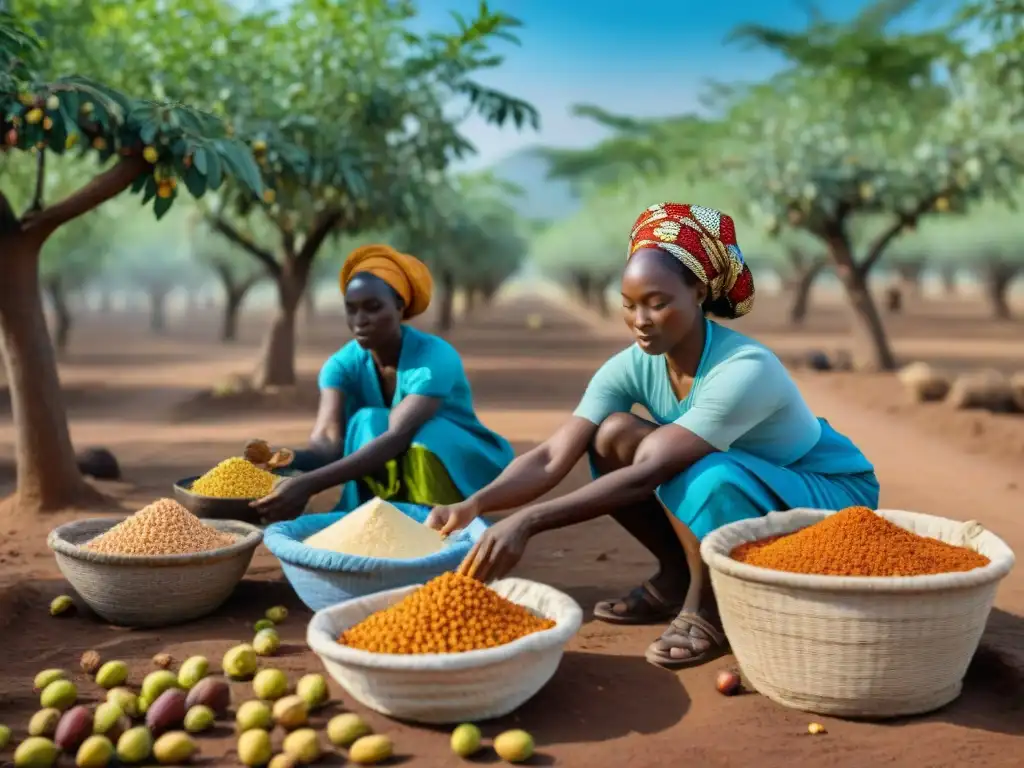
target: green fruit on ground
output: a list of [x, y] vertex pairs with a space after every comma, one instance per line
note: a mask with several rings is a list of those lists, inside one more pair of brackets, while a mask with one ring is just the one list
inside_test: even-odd
[[153, 739], [148, 729], [143, 726], [138, 726], [125, 731], [118, 740], [116, 750], [117, 757], [120, 762], [127, 764], [135, 764], [147, 761], [151, 754], [153, 745]]
[[284, 753], [273, 756], [266, 768], [297, 768], [298, 762], [291, 756]]
[[371, 765], [379, 763], [391, 757], [393, 753], [393, 746], [391, 741], [386, 735], [374, 734], [362, 737], [353, 743], [349, 749], [348, 756], [350, 761], [360, 765]]
[[94, 735], [87, 738], [79, 748], [76, 757], [76, 767], [81, 768], [106, 768], [113, 759], [115, 752], [113, 744], [103, 735]]
[[276, 631], [272, 629], [265, 629], [258, 632], [255, 636], [252, 645], [258, 656], [272, 656], [279, 650], [281, 643], [280, 638]]
[[293, 730], [308, 724], [308, 706], [303, 698], [297, 695], [289, 695], [278, 700], [274, 703], [272, 714], [275, 722], [286, 730]]
[[258, 666], [258, 657], [253, 647], [248, 644], [242, 644], [229, 649], [225, 654], [222, 661], [223, 672], [231, 678], [242, 679], [250, 677], [255, 674]]
[[239, 736], [237, 744], [237, 752], [240, 762], [246, 766], [265, 766], [272, 758], [272, 744], [269, 732], [263, 729], [252, 729], [244, 732]]
[[322, 749], [317, 732], [309, 727], [290, 732], [283, 741], [283, 751], [301, 764], [308, 765], [316, 762], [322, 754]]
[[326, 680], [321, 674], [306, 674], [299, 680], [296, 686], [296, 693], [305, 700], [310, 710], [316, 709], [326, 703], [329, 698], [329, 689]]
[[69, 596], [65, 595], [61, 595], [54, 598], [50, 603], [49, 610], [51, 616], [59, 616], [68, 613], [74, 606], [73, 599]]
[[113, 702], [106, 701], [97, 706], [94, 716], [94, 725], [93, 730], [95, 734], [105, 735], [119, 725], [124, 714], [120, 706]]
[[5, 725], [0, 725], [0, 752], [6, 749], [11, 737], [11, 729]]
[[347, 747], [360, 738], [372, 732], [368, 724], [358, 715], [354, 713], [343, 713], [332, 718], [327, 724], [326, 733], [329, 741], [336, 746]]
[[73, 706], [77, 698], [77, 687], [68, 680], [60, 679], [51, 683], [44, 688], [40, 696], [40, 704], [42, 708], [54, 708], [63, 711]]
[[174, 673], [168, 670], [158, 670], [148, 674], [144, 679], [141, 688], [141, 696], [151, 703], [160, 697], [165, 691], [178, 686], [177, 677]]
[[196, 743], [188, 734], [180, 731], [173, 731], [164, 734], [157, 739], [153, 746], [152, 753], [159, 763], [163, 765], [181, 765], [187, 763], [198, 750]]
[[239, 705], [236, 714], [236, 723], [240, 732], [256, 729], [269, 729], [272, 725], [272, 712], [266, 704], [260, 701], [251, 700]]
[[265, 617], [276, 624], [280, 624], [286, 620], [288, 616], [288, 609], [283, 606], [276, 606], [266, 610]]
[[122, 661], [113, 660], [105, 663], [99, 668], [95, 678], [97, 684], [108, 690], [124, 684], [127, 679], [129, 670], [126, 664]]
[[259, 620], [255, 623], [253, 628], [255, 633], [258, 633], [264, 630], [268, 629], [272, 629], [276, 626], [274, 622], [267, 618], [264, 618]]
[[254, 693], [260, 699], [270, 701], [278, 699], [286, 695], [289, 689], [289, 684], [286, 674], [280, 670], [274, 669], [262, 669], [255, 676], [252, 683]]
[[39, 711], [34, 714], [30, 720], [27, 728], [29, 736], [39, 736], [51, 738], [55, 732], [62, 715], [62, 711], [54, 708], [47, 708]]
[[41, 691], [54, 681], [67, 678], [67, 673], [61, 669], [47, 669], [40, 672], [35, 676], [33, 684], [34, 690]]
[[189, 690], [197, 684], [201, 680], [207, 676], [209, 669], [209, 662], [204, 656], [194, 656], [185, 660], [180, 667], [178, 674], [178, 684], [186, 690]]
[[534, 752], [534, 742], [532, 736], [524, 730], [515, 729], [499, 734], [494, 740], [493, 746], [499, 757], [510, 763], [520, 763], [530, 759]]
[[117, 704], [125, 715], [131, 718], [137, 717], [139, 713], [138, 704], [138, 697], [131, 689], [124, 687], [116, 687], [108, 691], [106, 701]]
[[468, 757], [474, 754], [480, 750], [482, 743], [482, 735], [480, 729], [474, 724], [466, 723], [458, 726], [451, 735], [450, 744], [452, 750], [457, 756], [464, 757]]
[[56, 764], [60, 751], [54, 742], [44, 737], [30, 737], [21, 742], [15, 751], [13, 759], [15, 768], [49, 768]]
[[215, 714], [212, 709], [203, 705], [196, 705], [189, 709], [186, 714], [184, 720], [184, 727], [187, 732], [192, 733], [200, 733], [212, 727], [215, 721]]

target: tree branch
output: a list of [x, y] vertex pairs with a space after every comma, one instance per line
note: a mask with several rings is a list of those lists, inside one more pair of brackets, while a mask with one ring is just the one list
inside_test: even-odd
[[132, 156], [120, 160], [117, 164], [98, 175], [75, 192], [63, 200], [40, 211], [27, 213], [22, 220], [22, 231], [37, 237], [41, 243], [45, 241], [55, 230], [74, 219], [94, 209], [127, 189], [137, 177], [147, 169], [148, 163], [140, 156]]
[[926, 212], [933, 207], [938, 199], [948, 194], [950, 190], [946, 189], [925, 197], [911, 212], [898, 214], [896, 220], [883, 232], [878, 236], [870, 248], [864, 261], [856, 267], [865, 278], [879, 260], [892, 241], [907, 227], [916, 224], [917, 220]]
[[313, 225], [296, 257], [297, 263], [307, 271], [318, 251], [330, 233], [339, 223], [343, 215], [341, 209], [333, 209], [323, 213], [317, 217]]
[[240, 233], [230, 223], [220, 216], [209, 214], [206, 219], [212, 228], [233, 243], [239, 246], [259, 261], [275, 279], [281, 275], [281, 267], [271, 252], [261, 248]]
[[45, 183], [46, 175], [46, 153], [44, 149], [39, 149], [37, 157], [35, 190], [32, 202], [27, 212], [38, 212], [43, 210], [44, 204]]

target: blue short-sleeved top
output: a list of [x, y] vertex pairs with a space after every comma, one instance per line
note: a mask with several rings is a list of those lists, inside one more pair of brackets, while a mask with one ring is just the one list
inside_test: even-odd
[[453, 346], [445, 340], [407, 325], [402, 325], [402, 344], [397, 367], [396, 388], [392, 402], [385, 402], [372, 355], [354, 340], [350, 341], [324, 363], [319, 376], [320, 389], [337, 389], [343, 391], [346, 417], [365, 407], [392, 409], [410, 394], [440, 399], [441, 405], [436, 415], [473, 431], [490, 432], [479, 422], [473, 407], [471, 388], [460, 356]]
[[807, 405], [791, 376], [777, 356], [762, 344], [732, 329], [707, 320], [705, 345], [690, 393], [680, 402], [672, 389], [665, 357], [646, 354], [635, 344], [609, 359], [592, 378], [574, 414], [598, 425], [613, 412], [628, 412], [636, 403], [644, 406], [659, 425], [674, 423], [690, 431], [720, 451], [741, 450], [780, 466], [788, 465], [807, 455], [821, 437], [821, 424]]

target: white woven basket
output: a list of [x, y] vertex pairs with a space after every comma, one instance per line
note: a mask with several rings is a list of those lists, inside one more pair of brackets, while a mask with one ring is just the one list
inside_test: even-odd
[[758, 692], [784, 705], [809, 712], [848, 717], [882, 718], [924, 713], [941, 707], [958, 697], [966, 670], [978, 646], [992, 606], [998, 583], [1014, 566], [1014, 554], [1002, 540], [975, 522], [961, 523], [923, 514], [898, 510], [877, 510], [882, 517], [914, 533], [970, 548], [990, 558], [990, 564], [967, 572], [907, 577], [844, 577], [796, 574], [757, 567], [735, 561], [728, 555], [738, 544], [796, 531], [826, 518], [832, 511], [798, 509], [725, 525], [704, 539], [700, 555], [708, 565], [725, 632], [744, 674]]
[[419, 587], [410, 586], [355, 599], [318, 611], [309, 623], [306, 643], [321, 659], [330, 675], [358, 702], [388, 716], [421, 723], [440, 724], [485, 720], [509, 714], [535, 695], [553, 676], [563, 656], [564, 646], [582, 625], [582, 609], [572, 598], [546, 585], [510, 577], [489, 585], [504, 597], [556, 622], [554, 627], [519, 639], [501, 647], [461, 653], [413, 655], [381, 654], [349, 648], [336, 642], [342, 631], [400, 600]]
[[182, 623], [202, 617], [216, 610], [231, 594], [244, 575], [256, 548], [262, 540], [262, 531], [253, 525], [233, 520], [204, 520], [205, 524], [236, 537], [236, 543], [221, 549], [196, 554], [151, 556], [102, 554], [87, 549], [81, 546], [120, 522], [124, 518], [94, 518], [68, 523], [52, 530], [46, 543], [54, 551], [58, 567], [74, 589], [95, 613], [111, 623], [122, 626], [151, 627]]

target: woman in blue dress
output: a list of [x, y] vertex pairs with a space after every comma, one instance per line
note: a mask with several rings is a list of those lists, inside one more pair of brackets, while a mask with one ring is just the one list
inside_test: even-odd
[[339, 273], [349, 327], [355, 337], [325, 362], [319, 375], [320, 403], [309, 450], [298, 451], [292, 467], [302, 473], [280, 483], [270, 495], [252, 504], [267, 519], [278, 520], [299, 515], [312, 495], [333, 487], [344, 486], [337, 509], [350, 510], [373, 497], [430, 506], [458, 503], [495, 479], [514, 457], [510, 443], [481, 424], [474, 410], [470, 387], [459, 354], [449, 342], [410, 326], [403, 322], [424, 312], [430, 303], [433, 284], [429, 270], [420, 260], [384, 245], [370, 245], [352, 251]]
[[[699, 540], [724, 524], [794, 507], [837, 509], [854, 505], [877, 506], [879, 488], [872, 465], [849, 440], [811, 412], [782, 362], [763, 345], [706, 317], [736, 318], [751, 310], [754, 296], [753, 280], [739, 249], [731, 217], [701, 206], [663, 203], [641, 213], [633, 229], [621, 288], [625, 320], [637, 343], [612, 357], [596, 372], [573, 416], [545, 443], [514, 460], [498, 479], [462, 502], [433, 509], [428, 523], [446, 533], [464, 526], [479, 515], [521, 508], [491, 527], [463, 563], [463, 570], [485, 581], [503, 576], [517, 565], [532, 535], [610, 514], [658, 559], [659, 572], [625, 597], [603, 601], [594, 608], [595, 618], [618, 624], [669, 623], [668, 629], [646, 651], [648, 661], [670, 668], [701, 663], [723, 651], [726, 645], [706, 567], [699, 556]], [[588, 453], [595, 481], [559, 498], [538, 502]], [[651, 419], [632, 414], [635, 405], [644, 406]]]

